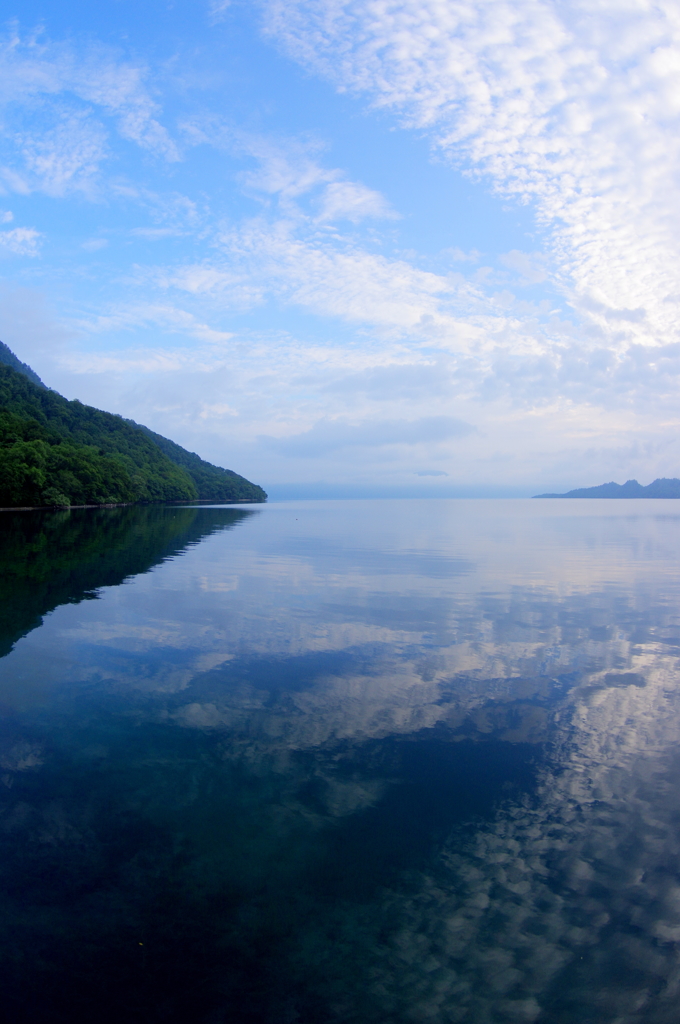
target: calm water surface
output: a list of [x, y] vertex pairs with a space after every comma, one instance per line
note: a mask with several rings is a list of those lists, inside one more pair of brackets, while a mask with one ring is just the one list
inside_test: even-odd
[[4, 514], [0, 523], [0, 924], [2, 1000], [10, 1024], [98, 1022], [192, 1024], [513, 1024], [677, 1024], [680, 1001], [680, 501], [478, 501], [284, 502], [252, 508], [152, 508]]

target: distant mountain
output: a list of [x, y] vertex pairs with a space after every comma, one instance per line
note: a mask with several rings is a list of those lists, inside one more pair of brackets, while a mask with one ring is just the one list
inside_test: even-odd
[[167, 439], [125, 418], [67, 399], [47, 388], [31, 368], [22, 363], [4, 344], [0, 350], [0, 507], [71, 506], [76, 505], [205, 500], [263, 502], [267, 496], [263, 489], [235, 473], [213, 466]]
[[680, 478], [659, 478], [646, 486], [642, 486], [635, 480], [630, 480], [622, 485], [612, 482], [593, 487], [572, 490], [563, 494], [542, 494], [533, 496], [539, 498], [680, 498]]

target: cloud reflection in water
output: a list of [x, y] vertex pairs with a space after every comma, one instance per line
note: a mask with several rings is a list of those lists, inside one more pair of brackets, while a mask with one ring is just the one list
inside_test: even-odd
[[[135, 1019], [287, 1021], [534, 1021], [671, 1022], [680, 983], [677, 795], [678, 558], [680, 518], [667, 503], [433, 502], [320, 502], [266, 508], [228, 532], [210, 530], [202, 543], [100, 593], [99, 600], [58, 607], [2, 661], [4, 720], [2, 828], [12, 877], [29, 895], [17, 941], [29, 941], [46, 900], [54, 923], [42, 929], [48, 963], [60, 943], [79, 944], [82, 965], [42, 984], [57, 1007], [74, 995], [68, 985], [106, 952], [111, 999], [122, 982]], [[126, 935], [137, 929], [154, 936], [155, 968], [139, 977], [131, 970]], [[50, 896], [15, 855], [29, 849], [38, 877], [52, 876], [57, 888]], [[201, 955], [181, 952], [201, 934]], [[84, 984], [82, 1006], [96, 999]]]

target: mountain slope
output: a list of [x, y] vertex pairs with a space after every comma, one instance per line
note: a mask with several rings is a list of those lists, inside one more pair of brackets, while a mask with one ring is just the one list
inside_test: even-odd
[[10, 366], [25, 376], [33, 383], [42, 387], [47, 387], [31, 367], [20, 361], [7, 345], [0, 341], [0, 363]]
[[196, 454], [188, 451], [172, 441], [139, 424], [134, 424], [156, 443], [161, 450], [177, 465], [185, 469], [193, 480], [198, 492], [198, 500], [230, 501], [237, 500], [259, 502], [266, 500], [266, 492], [259, 486], [232, 471], [223, 469], [203, 460]]
[[623, 485], [612, 482], [588, 488], [583, 488], [572, 490], [563, 494], [544, 494], [533, 496], [539, 498], [680, 498], [680, 479], [674, 478], [658, 478], [646, 486], [642, 486], [635, 480], [629, 480]]
[[0, 506], [7, 507], [205, 500], [212, 501], [265, 501], [267, 493], [241, 476], [207, 463], [165, 438], [126, 419], [65, 398], [47, 388], [34, 372], [3, 345], [0, 349]]

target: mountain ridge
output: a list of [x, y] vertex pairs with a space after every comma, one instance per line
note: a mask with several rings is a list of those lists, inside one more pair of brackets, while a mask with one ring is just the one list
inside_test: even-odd
[[535, 498], [618, 498], [622, 499], [645, 498], [680, 498], [680, 478], [658, 478], [646, 486], [639, 484], [637, 480], [632, 479], [621, 485], [612, 481], [607, 483], [588, 488], [579, 488], [561, 494], [549, 493], [534, 495]]
[[28, 378], [33, 383], [43, 388], [47, 387], [41, 379], [29, 365], [20, 361], [16, 355], [12, 351], [4, 342], [0, 341], [0, 363], [10, 366]]

